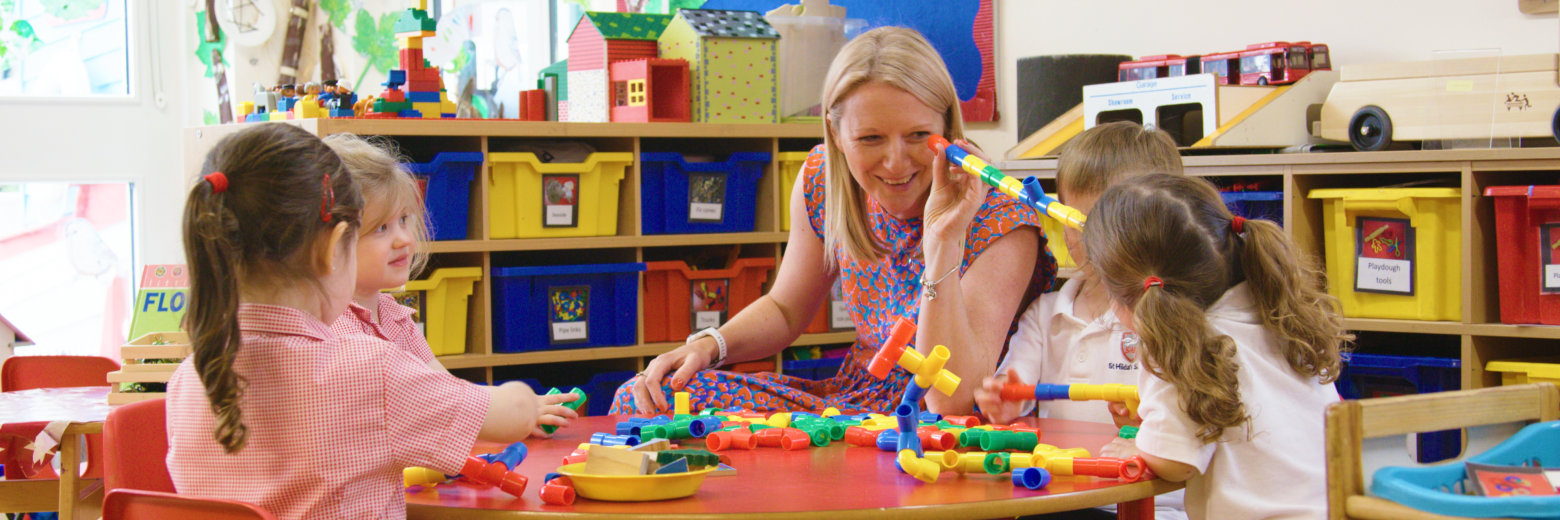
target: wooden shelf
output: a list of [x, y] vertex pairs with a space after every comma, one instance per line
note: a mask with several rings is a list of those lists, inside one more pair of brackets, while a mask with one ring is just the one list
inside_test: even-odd
[[[518, 353], [472, 354], [441, 356], [437, 358], [447, 369], [473, 368], [612, 359], [620, 359], [657, 356], [682, 346], [683, 342], [666, 342], [627, 346], [580, 349], [568, 349]], [[855, 331], [833, 333], [803, 334], [791, 346], [805, 346], [840, 343], [851, 343], [855, 341]]]
[[697, 138], [823, 138], [822, 124], [749, 124], [653, 123], [588, 123], [542, 122], [510, 120], [453, 120], [427, 121], [417, 120], [321, 119], [316, 121], [317, 131], [321, 135], [348, 132], [363, 135], [427, 136], [469, 136], [559, 138], [586, 137]]
[[[1229, 175], [1246, 175], [1283, 174], [1283, 167], [1303, 167], [1318, 166], [1326, 168], [1315, 173], [1358, 173], [1337, 167], [1350, 164], [1367, 165], [1394, 165], [1398, 169], [1404, 165], [1415, 166], [1438, 163], [1477, 162], [1476, 169], [1500, 169], [1502, 164], [1517, 166], [1521, 169], [1531, 169], [1522, 162], [1543, 160], [1546, 164], [1530, 165], [1539, 169], [1554, 169], [1554, 160], [1560, 160], [1560, 147], [1541, 148], [1359, 152], [1334, 152], [1277, 154], [1185, 156], [1182, 161], [1190, 174], [1195, 168], [1215, 172], [1218, 168], [1239, 167], [1244, 171], [1225, 173]], [[1002, 161], [1002, 169], [1008, 171], [1049, 171], [1053, 178], [1058, 159], [1051, 157], [1047, 158]], [[1270, 171], [1262, 167], [1276, 167], [1276, 171]]]
[[1348, 330], [1355, 331], [1455, 335], [1470, 334], [1474, 326], [1456, 322], [1446, 322], [1403, 320], [1358, 318], [1345, 318], [1345, 325]]
[[556, 238], [438, 241], [429, 243], [429, 251], [435, 253], [551, 250], [687, 246], [766, 243], [784, 243], [789, 236], [788, 232], [752, 232], [740, 233], [673, 235], [617, 236]]

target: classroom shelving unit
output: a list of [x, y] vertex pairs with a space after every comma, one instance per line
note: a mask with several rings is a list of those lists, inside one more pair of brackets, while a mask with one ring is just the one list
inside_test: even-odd
[[[1285, 228], [1303, 250], [1321, 259], [1324, 250], [1323, 201], [1306, 197], [1311, 190], [1326, 188], [1370, 188], [1410, 184], [1462, 188], [1462, 242], [1453, 254], [1461, 255], [1462, 316], [1460, 321], [1423, 321], [1353, 318], [1345, 319], [1348, 327], [1360, 335], [1359, 351], [1370, 351], [1373, 342], [1384, 340], [1400, 345], [1424, 345], [1425, 355], [1451, 354], [1461, 358], [1463, 389], [1499, 386], [1500, 373], [1487, 373], [1483, 367], [1492, 360], [1560, 354], [1560, 326], [1514, 325], [1500, 323], [1493, 199], [1482, 194], [1489, 186], [1560, 184], [1560, 148], [1541, 148], [1359, 152], [1253, 155], [1185, 156], [1186, 173], [1206, 177], [1217, 184], [1258, 180], [1281, 180]], [[1004, 162], [1004, 171], [1016, 177], [1034, 176], [1054, 180], [1057, 160], [1048, 158]]]
[[[573, 123], [466, 120], [421, 121], [407, 120], [312, 119], [260, 124], [293, 124], [318, 135], [345, 133], [392, 138], [412, 162], [428, 162], [439, 152], [508, 152], [521, 142], [540, 140], [566, 140], [588, 143], [599, 152], [631, 152], [636, 160], [619, 188], [617, 236], [528, 239], [491, 239], [487, 219], [491, 178], [489, 165], [479, 168], [471, 187], [468, 240], [431, 242], [429, 270], [441, 267], [481, 267], [485, 275], [472, 294], [465, 353], [438, 357], [442, 364], [460, 376], [479, 382], [540, 375], [550, 369], [513, 366], [616, 360], [621, 369], [642, 368], [647, 359], [678, 347], [681, 343], [644, 343], [644, 295], [641, 289], [637, 345], [511, 353], [495, 352], [493, 342], [492, 268], [514, 266], [634, 262], [676, 259], [704, 247], [733, 247], [738, 257], [772, 257], [778, 262], [764, 289], [772, 284], [789, 233], [781, 229], [781, 205], [787, 203], [789, 194], [782, 193], [778, 159], [772, 158], [759, 182], [755, 231], [742, 233], [671, 235], [644, 235], [640, 223], [640, 152], [674, 152], [722, 157], [733, 152], [803, 152], [822, 142], [823, 128], [816, 124], [769, 124], [735, 125], [678, 123]], [[197, 178], [205, 153], [222, 138], [246, 127], [248, 123], [187, 128], [184, 137], [184, 173], [187, 181]], [[792, 346], [853, 343], [854, 331], [802, 335]], [[507, 367], [499, 377], [493, 374], [496, 367]]]

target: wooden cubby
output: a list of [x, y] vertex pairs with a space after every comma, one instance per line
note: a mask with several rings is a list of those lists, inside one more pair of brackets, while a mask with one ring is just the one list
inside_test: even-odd
[[[822, 126], [815, 124], [770, 124], [736, 125], [676, 123], [612, 123], [608, 124], [466, 120], [450, 121], [319, 119], [256, 124], [292, 124], [321, 136], [340, 133], [388, 137], [414, 162], [428, 162], [440, 151], [499, 152], [512, 150], [520, 142], [539, 140], [564, 140], [588, 143], [601, 152], [632, 152], [636, 161], [620, 186], [617, 236], [532, 239], [489, 239], [488, 218], [490, 168], [484, 163], [472, 184], [468, 240], [431, 242], [429, 268], [481, 266], [485, 274], [472, 293], [465, 353], [438, 357], [457, 376], [486, 384], [495, 381], [494, 367], [502, 367], [498, 380], [538, 376], [543, 369], [526, 369], [523, 365], [566, 364], [571, 372], [577, 364], [596, 362], [583, 370], [642, 369], [647, 359], [679, 347], [681, 342], [643, 343], [643, 295], [641, 291], [638, 345], [496, 354], [492, 344], [492, 292], [489, 280], [494, 266], [634, 262], [673, 258], [701, 248], [721, 246], [738, 248], [740, 257], [773, 257], [778, 262], [789, 233], [781, 230], [780, 209], [790, 195], [782, 192], [778, 161], [772, 159], [759, 182], [756, 224], [754, 232], [682, 235], [643, 235], [640, 223], [640, 152], [666, 151], [720, 158], [737, 151], [778, 152], [806, 151], [822, 141]], [[187, 128], [184, 135], [184, 171], [187, 184], [197, 178], [205, 154], [222, 138], [249, 126], [247, 123]], [[856, 340], [854, 331], [802, 335], [792, 346], [847, 344]], [[765, 284], [766, 293], [772, 283], [776, 270]]]
[[[1445, 357], [1456, 343], [1461, 360], [1463, 389], [1499, 386], [1499, 373], [1485, 373], [1484, 366], [1491, 360], [1560, 354], [1560, 326], [1500, 324], [1494, 205], [1483, 193], [1486, 186], [1560, 184], [1560, 148], [1539, 148], [1201, 156], [1184, 157], [1186, 174], [1207, 177], [1217, 185], [1232, 177], [1247, 179], [1282, 178], [1285, 227], [1302, 250], [1320, 259], [1325, 245], [1321, 201], [1305, 197], [1312, 189], [1382, 187], [1409, 184], [1428, 187], [1458, 187], [1462, 189], [1462, 308], [1461, 321], [1424, 321], [1352, 318], [1344, 320], [1349, 328], [1365, 336], [1404, 335], [1420, 338], [1426, 348], [1415, 355]], [[1056, 158], [1043, 158], [1003, 162], [1003, 170], [1014, 177], [1055, 178]], [[1371, 349], [1371, 342], [1361, 342], [1361, 349]]]

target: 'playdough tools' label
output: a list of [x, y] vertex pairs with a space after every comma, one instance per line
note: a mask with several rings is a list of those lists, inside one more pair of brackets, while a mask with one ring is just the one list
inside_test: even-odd
[[723, 219], [723, 205], [726, 188], [726, 176], [717, 174], [689, 174], [689, 223], [720, 223]]
[[543, 227], [578, 227], [578, 208], [580, 184], [579, 175], [566, 175], [543, 175], [542, 181], [543, 187], [543, 210], [544, 214]]
[[1415, 244], [1414, 229], [1406, 219], [1358, 217], [1356, 229], [1356, 291], [1413, 296], [1415, 291], [1414, 282]]
[[588, 331], [588, 323], [590, 286], [549, 287], [549, 304], [550, 344], [565, 344], [585, 342], [589, 340]]
[[1560, 234], [1555, 231], [1560, 228], [1560, 223], [1547, 223], [1540, 226], [1540, 242], [1542, 278], [1541, 293], [1553, 293], [1560, 292], [1560, 254], [1556, 254], [1560, 246]]
[[725, 321], [728, 309], [728, 298], [729, 280], [700, 280], [691, 284], [690, 310], [693, 330], [699, 330], [721, 326]]

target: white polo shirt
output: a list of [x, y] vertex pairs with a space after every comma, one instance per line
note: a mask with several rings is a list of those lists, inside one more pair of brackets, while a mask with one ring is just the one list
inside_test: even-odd
[[[1023, 314], [998, 373], [1010, 369], [1024, 384], [1138, 384], [1142, 355], [1135, 334], [1124, 328], [1108, 305], [1104, 314], [1090, 323], [1074, 316], [1075, 302], [1083, 285], [1080, 279], [1074, 278], [1067, 281], [1058, 291], [1041, 295]], [[1096, 401], [1074, 402], [1066, 399], [1039, 403], [1039, 417], [1114, 424], [1107, 403]], [[1178, 520], [1184, 518], [1181, 489], [1156, 497], [1156, 520]], [[1021, 416], [1035, 409], [1036, 401], [1025, 402]], [[1085, 446], [1098, 457], [1100, 446]], [[1114, 505], [1103, 509], [1114, 511]]]
[[[1137, 384], [1142, 358], [1136, 335], [1124, 328], [1108, 305], [1104, 314], [1090, 323], [1074, 316], [1074, 307], [1083, 283], [1078, 279], [1070, 279], [1056, 292], [1044, 294], [1021, 316], [1018, 329], [1010, 341], [1009, 350], [997, 373], [1010, 369], [1024, 384]], [[1039, 417], [1112, 424], [1113, 420], [1105, 402], [1057, 400], [1039, 403]], [[1037, 404], [1032, 401], [1025, 403], [1022, 414], [1028, 414]]]
[[1144, 421], [1136, 443], [1141, 452], [1194, 466], [1202, 473], [1186, 481], [1185, 506], [1190, 519], [1238, 519], [1325, 518], [1327, 505], [1324, 445], [1324, 408], [1340, 399], [1333, 385], [1320, 383], [1317, 377], [1300, 377], [1274, 349], [1250, 299], [1245, 283], [1231, 289], [1207, 311], [1213, 329], [1234, 339], [1241, 400], [1252, 419], [1249, 431], [1244, 427], [1227, 429], [1220, 442], [1205, 445], [1196, 437], [1198, 426], [1183, 411], [1176, 388], [1145, 371], [1140, 376], [1139, 389], [1142, 400], [1139, 410]]

